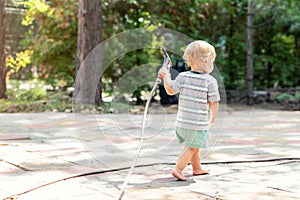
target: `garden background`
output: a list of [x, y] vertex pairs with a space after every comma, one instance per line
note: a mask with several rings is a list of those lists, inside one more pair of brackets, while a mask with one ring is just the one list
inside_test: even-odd
[[[217, 57], [215, 63], [220, 71], [225, 86], [228, 104], [268, 105], [285, 109], [300, 110], [300, 16], [299, 11], [300, 1], [296, 0], [181, 0], [172, 1], [146, 0], [141, 1], [135, 0], [85, 0], [80, 2], [73, 0], [1, 0], [0, 9], [0, 112], [40, 112], [44, 111], [59, 112], [72, 112], [72, 96], [74, 91], [75, 77], [82, 61], [80, 57], [85, 56], [99, 43], [121, 32], [137, 28], [144, 28], [150, 30], [157, 28], [167, 28], [184, 34], [194, 39], [200, 39], [208, 41], [216, 47]], [[99, 83], [95, 103], [98, 112], [113, 112], [110, 107], [114, 85], [121, 77], [133, 67], [151, 62], [149, 55], [154, 53], [147, 49], [141, 49], [127, 54], [113, 62], [104, 72]], [[145, 100], [144, 96], [151, 89], [151, 85], [144, 85], [130, 95], [130, 104], [144, 106]], [[84, 25], [91, 28], [87, 35], [81, 30]], [[174, 62], [181, 57], [171, 54], [171, 58]], [[84, 15], [81, 10], [89, 12], [91, 16]], [[152, 37], [152, 42], [156, 43], [156, 38]], [[158, 92], [155, 99], [160, 100]], [[162, 59], [158, 51], [157, 58]], [[80, 41], [89, 41], [87, 44]]]

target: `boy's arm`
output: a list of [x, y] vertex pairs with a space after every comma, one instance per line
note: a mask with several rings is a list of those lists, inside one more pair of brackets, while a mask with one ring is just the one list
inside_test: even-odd
[[175, 95], [176, 93], [172, 87], [171, 84], [172, 86], [172, 82], [171, 77], [169, 72], [165, 71], [165, 69], [163, 68], [161, 68], [158, 73], [159, 77], [163, 80], [164, 86], [165, 89], [167, 94], [170, 95]]
[[208, 90], [208, 99], [210, 110], [210, 115], [209, 124], [212, 124], [215, 120], [216, 117], [218, 113], [218, 109], [219, 105], [220, 97], [218, 89], [218, 85], [216, 79], [209, 75], [207, 80], [209, 81]]
[[164, 83], [164, 87], [166, 91], [167, 94], [170, 95], [175, 95], [176, 93], [171, 86], [171, 79], [170, 74], [166, 74], [163, 79]]
[[212, 124], [214, 122], [218, 112], [219, 103], [217, 101], [215, 102], [209, 102], [210, 112], [210, 117], [209, 124]]

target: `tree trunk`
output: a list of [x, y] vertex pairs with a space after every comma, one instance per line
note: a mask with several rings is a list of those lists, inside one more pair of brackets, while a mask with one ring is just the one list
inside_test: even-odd
[[6, 98], [6, 75], [5, 56], [5, 2], [6, 1], [2, 0], [0, 2], [0, 99], [5, 98]]
[[[83, 103], [94, 104], [99, 105], [101, 101], [102, 97], [101, 92], [101, 69], [102, 71], [101, 63], [101, 59], [97, 58], [97, 63], [94, 59], [90, 59], [91, 55], [89, 55], [93, 49], [101, 42], [102, 38], [102, 0], [79, 0], [78, 27], [78, 42], [77, 55], [76, 72], [77, 70], [76, 85], [74, 94], [76, 97], [77, 103]], [[95, 75], [99, 75], [97, 78], [96, 84], [91, 77], [95, 77]], [[95, 68], [95, 65], [100, 66], [100, 67]], [[90, 58], [87, 58], [88, 54]]]
[[253, 14], [254, 16], [253, 9], [253, 2], [252, 0], [248, 0], [248, 7], [247, 26], [247, 89], [248, 101], [248, 105], [252, 105], [253, 103], [253, 27]]
[[[274, 84], [272, 84], [273, 77], [272, 76], [273, 66], [272, 62], [268, 61], [267, 62], [267, 75], [266, 73], [267, 78], [266, 76], [267, 82], [267, 87], [269, 88], [274, 86]], [[272, 48], [272, 41], [269, 41], [268, 46], [267, 44], [267, 49], [266, 51], [267, 55], [273, 55]]]
[[[234, 46], [232, 41], [234, 37], [234, 22], [233, 17], [234, 19], [232, 12], [230, 15], [229, 25], [228, 23], [229, 29], [229, 36], [230, 40], [227, 51], [228, 53], [228, 58], [233, 58], [234, 56], [234, 52], [233, 52], [235, 47]], [[237, 76], [237, 71], [236, 73], [237, 68], [231, 67], [234, 66], [232, 60], [234, 59], [228, 59], [228, 66], [231, 66], [228, 71], [229, 75], [229, 78], [232, 83], [235, 78], [240, 78], [238, 77]], [[234, 88], [236, 88], [236, 85], [234, 84]], [[232, 5], [233, 9], [235, 9], [234, 5], [233, 7]], [[231, 87], [232, 87], [233, 84], [231, 84]], [[233, 88], [229, 88], [231, 89]], [[235, 14], [235, 11], [234, 12]]]

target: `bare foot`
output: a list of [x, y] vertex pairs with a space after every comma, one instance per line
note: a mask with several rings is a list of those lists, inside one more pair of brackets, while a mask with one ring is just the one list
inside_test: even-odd
[[196, 176], [201, 175], [205, 175], [209, 174], [210, 170], [211, 169], [206, 170], [200, 169], [196, 170], [193, 170], [193, 175]]
[[172, 175], [178, 179], [182, 181], [186, 181], [187, 179], [187, 178], [183, 176], [181, 172], [180, 173], [177, 169], [173, 169], [172, 171]]

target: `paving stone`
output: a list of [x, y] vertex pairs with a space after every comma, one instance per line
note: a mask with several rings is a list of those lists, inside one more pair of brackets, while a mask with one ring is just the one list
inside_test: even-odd
[[0, 132], [0, 140], [29, 140], [30, 138], [31, 137], [21, 135], [5, 134], [1, 134]]
[[[135, 169], [126, 188], [123, 199], [167, 199], [246, 199], [299, 199], [300, 193], [300, 160], [299, 156], [300, 130], [300, 112], [267, 110], [259, 109], [229, 109], [226, 115], [219, 113], [224, 119], [218, 119], [211, 129], [209, 148], [201, 150], [201, 159], [204, 167], [211, 169], [210, 175], [192, 177], [190, 164], [183, 173], [190, 179], [185, 182], [177, 181], [170, 173], [178, 156], [183, 148], [177, 141], [174, 134], [174, 122], [177, 114], [151, 114], [147, 120], [146, 136], [142, 150]], [[72, 200], [91, 199], [116, 199], [129, 171], [124, 167], [130, 167], [134, 158], [139, 144], [140, 124], [141, 115], [111, 114], [96, 115], [92, 114], [42, 113], [16, 113], [14, 114], [0, 114], [0, 199], [16, 195], [18, 199], [68, 199]]]

